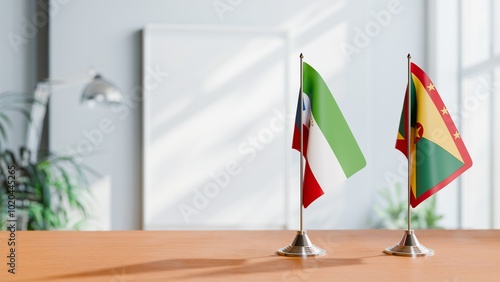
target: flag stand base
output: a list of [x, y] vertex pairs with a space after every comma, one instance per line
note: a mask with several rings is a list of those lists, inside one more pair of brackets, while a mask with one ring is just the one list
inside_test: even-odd
[[414, 230], [405, 230], [405, 233], [402, 238], [399, 244], [393, 246], [385, 249], [383, 252], [390, 255], [405, 256], [411, 257], [430, 256], [434, 256], [434, 250], [427, 248], [421, 244], [419, 242], [415, 234], [414, 235]]
[[291, 244], [286, 247], [282, 248], [277, 251], [277, 254], [283, 256], [301, 257], [318, 256], [322, 256], [326, 254], [325, 250], [318, 247], [313, 244], [312, 243], [307, 235], [305, 230], [297, 231], [297, 235], [296, 235], [294, 240]]

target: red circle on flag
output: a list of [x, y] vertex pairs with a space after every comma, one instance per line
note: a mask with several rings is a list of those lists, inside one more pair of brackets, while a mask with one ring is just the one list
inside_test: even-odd
[[415, 143], [417, 143], [422, 137], [424, 133], [424, 129], [422, 125], [423, 124], [421, 124], [417, 122], [415, 126]]

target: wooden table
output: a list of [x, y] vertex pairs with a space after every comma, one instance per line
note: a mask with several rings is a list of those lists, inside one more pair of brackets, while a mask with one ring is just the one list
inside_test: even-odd
[[397, 230], [366, 230], [344, 231], [308, 231], [311, 240], [317, 245], [326, 249], [328, 254], [322, 257], [303, 259], [277, 256], [274, 251], [291, 243], [296, 231], [130, 231], [96, 232], [36, 231], [16, 233], [16, 275], [9, 274], [7, 265], [9, 250], [7, 244], [9, 232], [0, 232], [0, 281], [176, 281], [183, 280], [206, 281], [403, 281], [438, 281], [442, 282], [483, 281], [500, 281], [500, 230], [457, 230], [417, 230], [416, 234], [422, 244], [435, 250], [436, 254], [432, 257], [410, 258], [385, 255], [381, 250], [398, 242], [404, 232]]

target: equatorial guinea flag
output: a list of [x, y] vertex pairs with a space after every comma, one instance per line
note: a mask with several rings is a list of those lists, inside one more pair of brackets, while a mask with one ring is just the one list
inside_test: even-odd
[[[410, 184], [412, 192], [410, 196], [410, 203], [412, 207], [416, 207], [423, 201], [440, 190], [472, 166], [472, 160], [448, 111], [434, 85], [425, 73], [416, 65], [411, 63], [410, 67], [411, 73], [411, 135], [410, 164], [411, 168], [410, 177]], [[407, 114], [408, 91], [406, 92], [405, 103], [401, 117], [396, 145], [396, 149], [400, 150], [407, 157], [408, 145], [406, 139], [408, 119]]]
[[297, 107], [296, 120], [293, 138], [292, 147], [300, 152], [300, 120], [299, 115], [302, 111], [303, 145], [303, 154], [306, 160], [305, 164], [303, 190], [303, 206], [307, 208], [310, 204], [324, 193], [322, 188], [332, 187], [351, 176], [366, 165], [365, 159], [348, 125], [330, 91], [321, 76], [311, 66], [303, 62], [303, 103], [298, 103]]

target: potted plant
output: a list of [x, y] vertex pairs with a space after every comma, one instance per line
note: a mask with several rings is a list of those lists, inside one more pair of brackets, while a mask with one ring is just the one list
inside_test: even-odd
[[30, 113], [26, 108], [35, 101], [27, 96], [11, 93], [0, 95], [0, 198], [1, 222], [4, 229], [8, 218], [17, 218], [17, 228], [30, 230], [77, 229], [88, 217], [86, 201], [90, 195], [89, 186], [87, 179], [87, 172], [93, 172], [90, 168], [78, 162], [75, 156], [49, 154], [39, 157], [35, 162], [30, 154], [38, 154], [38, 152], [30, 152], [26, 147], [20, 147], [18, 153], [6, 148], [3, 143], [8, 139], [8, 131], [12, 126], [12, 122], [7, 112], [12, 111], [17, 112], [24, 116], [30, 121]]
[[[401, 185], [400, 183], [396, 183], [395, 185], [394, 192], [387, 188], [382, 190], [380, 194], [384, 204], [382, 204], [375, 206], [376, 218], [373, 225], [374, 228], [401, 229], [407, 229], [407, 209], [408, 201], [407, 197], [403, 195]], [[437, 203], [435, 197], [431, 197], [411, 211], [411, 224], [414, 229], [438, 229], [442, 228], [440, 222], [444, 216], [437, 212]]]

